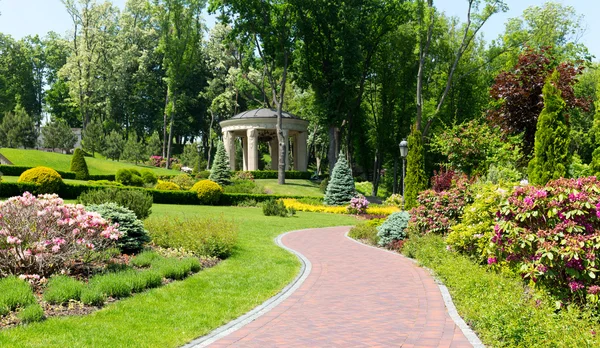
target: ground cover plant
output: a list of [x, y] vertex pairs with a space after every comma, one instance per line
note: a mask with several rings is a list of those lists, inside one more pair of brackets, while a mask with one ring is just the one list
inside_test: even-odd
[[[35, 167], [42, 165], [47, 166], [56, 170], [69, 171], [72, 156], [58, 153], [33, 150], [29, 150], [6, 148], [0, 148], [0, 153], [10, 160], [14, 165]], [[148, 169], [159, 175], [176, 175], [181, 172], [161, 168], [136, 166], [129, 163], [109, 160], [101, 158], [97, 154], [97, 157], [86, 157], [86, 161], [90, 175], [101, 174], [110, 174], [114, 175], [119, 169], [126, 168]]]
[[[293, 208], [297, 211], [330, 213], [339, 214], [354, 214], [354, 212], [348, 208], [350, 206], [332, 206], [320, 204], [317, 202], [287, 198], [280, 199], [287, 208]], [[388, 215], [401, 210], [397, 207], [393, 206], [371, 204], [365, 211], [366, 214], [373, 215]]]
[[356, 219], [350, 216], [299, 212], [296, 219], [272, 217], [264, 217], [257, 208], [246, 208], [197, 206], [154, 205], [153, 216], [196, 218], [206, 216], [233, 215], [240, 227], [237, 245], [232, 255], [217, 266], [203, 271], [184, 280], [106, 305], [103, 310], [84, 317], [50, 318], [41, 323], [0, 331], [0, 346], [24, 346], [65, 347], [75, 342], [89, 346], [132, 346], [177, 347], [245, 313], [278, 292], [296, 276], [300, 266], [296, 257], [275, 245], [272, 238], [286, 231], [308, 228], [356, 224]]

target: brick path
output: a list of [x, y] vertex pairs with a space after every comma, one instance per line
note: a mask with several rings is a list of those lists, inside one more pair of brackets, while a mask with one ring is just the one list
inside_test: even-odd
[[282, 240], [284, 245], [304, 255], [312, 263], [312, 271], [301, 287], [277, 307], [244, 327], [213, 343], [211, 347], [436, 347], [471, 347], [467, 339], [448, 315], [439, 289], [428, 272], [403, 257], [358, 244], [344, 237], [349, 228], [338, 227], [334, 228], [307, 230], [286, 235]]

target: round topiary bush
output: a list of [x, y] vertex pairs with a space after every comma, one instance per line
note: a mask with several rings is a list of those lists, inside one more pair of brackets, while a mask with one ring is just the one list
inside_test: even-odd
[[202, 204], [213, 205], [218, 203], [221, 195], [223, 192], [223, 188], [218, 184], [210, 180], [203, 180], [196, 183], [191, 189], [191, 191], [196, 193]]
[[179, 190], [181, 189], [180, 186], [172, 182], [164, 181], [158, 181], [158, 183], [155, 187], [156, 190]]
[[123, 184], [123, 185], [140, 187], [144, 186], [144, 181], [141, 176], [140, 172], [135, 169], [119, 169], [115, 176], [116, 181]]
[[157, 176], [152, 171], [144, 169], [145, 170], [141, 170], [141, 177], [143, 180], [144, 184], [149, 185], [149, 186], [156, 185], [158, 181]]
[[75, 172], [77, 180], [85, 180], [88, 178], [89, 174], [88, 168], [85, 159], [83, 150], [80, 148], [75, 149], [75, 150], [71, 160], [70, 171]]
[[118, 241], [118, 245], [122, 252], [128, 254], [134, 254], [140, 252], [143, 248], [144, 244], [150, 241], [150, 239], [142, 221], [137, 219], [136, 214], [131, 210], [114, 203], [105, 203], [98, 205], [90, 205], [86, 207], [87, 210], [99, 213], [103, 218], [114, 224], [118, 224], [117, 230], [123, 234]]
[[381, 246], [386, 246], [396, 241], [406, 239], [406, 233], [405, 231], [409, 221], [410, 217], [408, 213], [404, 211], [391, 214], [385, 222], [381, 226], [377, 227], [377, 235], [379, 238], [378, 244]]
[[57, 193], [62, 185], [63, 181], [60, 175], [53, 169], [46, 167], [35, 167], [24, 172], [19, 176], [18, 182], [29, 183], [34, 183], [40, 185], [38, 191], [40, 193]]

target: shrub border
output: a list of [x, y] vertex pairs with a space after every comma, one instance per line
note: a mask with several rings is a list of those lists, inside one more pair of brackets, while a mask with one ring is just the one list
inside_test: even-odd
[[[8, 176], [19, 176], [25, 171], [36, 167], [21, 166], [9, 165], [0, 165], [0, 171], [3, 175]], [[56, 172], [60, 174], [61, 178], [66, 179], [76, 179], [76, 173], [69, 171], [64, 171], [56, 170]]]

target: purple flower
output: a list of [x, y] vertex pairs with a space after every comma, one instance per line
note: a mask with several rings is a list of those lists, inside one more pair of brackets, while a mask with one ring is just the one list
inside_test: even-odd
[[496, 264], [498, 263], [496, 262], [498, 262], [496, 257], [489, 257], [487, 261], [489, 265]]
[[569, 283], [569, 287], [573, 293], [584, 288], [584, 285], [580, 282], [576, 281], [572, 281]]
[[534, 205], [534, 200], [531, 196], [527, 196], [523, 199], [523, 201], [527, 207], [528, 205], [529, 207]]

